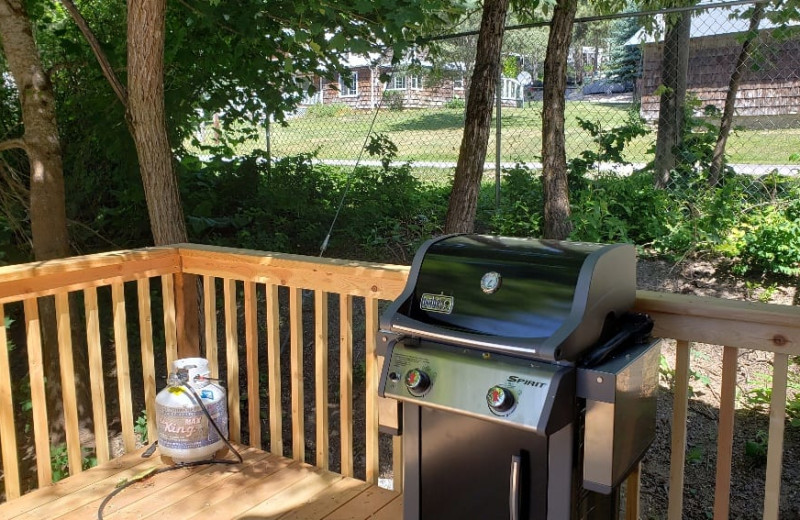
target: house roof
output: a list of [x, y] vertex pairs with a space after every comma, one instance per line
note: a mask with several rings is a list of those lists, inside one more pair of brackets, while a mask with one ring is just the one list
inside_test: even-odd
[[[749, 27], [749, 19], [741, 15], [753, 6], [740, 4], [727, 7], [718, 7], [692, 12], [690, 38], [698, 38], [746, 32]], [[638, 45], [644, 43], [652, 43], [663, 40], [664, 32], [664, 15], [657, 15], [654, 29], [649, 32], [644, 28], [640, 28], [624, 45]], [[759, 26], [760, 30], [771, 29], [779, 26], [765, 17]], [[787, 25], [798, 25], [798, 22], [791, 22]], [[701, 6], [706, 2], [702, 2], [698, 5]], [[768, 10], [773, 10], [772, 5]]]

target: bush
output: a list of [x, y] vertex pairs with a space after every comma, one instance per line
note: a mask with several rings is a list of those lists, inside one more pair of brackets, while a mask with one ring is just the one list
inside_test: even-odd
[[399, 111], [403, 110], [404, 106], [405, 99], [403, 91], [395, 91], [387, 90], [383, 92], [383, 101], [385, 106], [391, 111]]
[[500, 205], [490, 218], [489, 225], [492, 233], [509, 236], [540, 236], [543, 222], [543, 189], [540, 175], [536, 174], [524, 165], [518, 164], [512, 168], [503, 170], [504, 175], [501, 184], [501, 201]]
[[760, 211], [750, 220], [749, 229], [742, 238], [743, 244], [740, 253], [741, 264], [736, 269], [742, 273], [751, 270], [759, 270], [763, 272], [794, 276], [800, 275], [800, 200], [794, 200], [782, 211], [773, 206]]
[[463, 98], [454, 97], [446, 101], [444, 106], [448, 109], [465, 109], [466, 103]]
[[341, 103], [333, 103], [331, 104], [316, 104], [308, 106], [307, 111], [308, 116], [320, 118], [327, 118], [340, 117], [350, 115], [353, 113], [353, 109], [348, 105]]

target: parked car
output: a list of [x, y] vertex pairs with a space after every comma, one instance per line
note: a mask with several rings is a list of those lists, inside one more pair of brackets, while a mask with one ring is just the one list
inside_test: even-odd
[[634, 90], [634, 85], [632, 81], [617, 81], [609, 79], [600, 79], [584, 86], [582, 91], [584, 95], [601, 94], [608, 94], [630, 92]]

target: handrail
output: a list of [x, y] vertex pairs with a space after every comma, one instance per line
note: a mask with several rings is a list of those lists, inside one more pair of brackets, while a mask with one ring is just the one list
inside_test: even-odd
[[[396, 298], [403, 289], [409, 270], [404, 266], [313, 257], [190, 244], [176, 246], [123, 251], [0, 268], [0, 315], [13, 306], [24, 312], [32, 374], [40, 374], [37, 298], [55, 295], [64, 379], [68, 376], [72, 345], [69, 336], [71, 307], [67, 296], [82, 294], [94, 400], [98, 452], [108, 451], [103, 382], [103, 344], [98, 317], [98, 289], [103, 288], [113, 307], [113, 334], [117, 341], [116, 361], [128, 365], [126, 330], [139, 328], [149, 434], [154, 435], [152, 401], [155, 391], [154, 359], [169, 361], [177, 356], [178, 290], [173, 279], [200, 280], [203, 312], [207, 318], [201, 335], [215, 376], [223, 360], [229, 371], [221, 376], [230, 386], [232, 436], [241, 436], [239, 410], [240, 364], [247, 379], [247, 429], [253, 446], [259, 447], [266, 436], [269, 450], [327, 467], [331, 453], [328, 445], [330, 422], [325, 407], [315, 407], [315, 452], [305, 453], [304, 400], [328, 402], [328, 357], [331, 351], [328, 315], [338, 309], [339, 361], [343, 369], [339, 373], [340, 471], [348, 476], [361, 471], [370, 482], [378, 479], [378, 421], [389, 407], [379, 406], [375, 390], [379, 368], [375, 347], [379, 302]], [[690, 352], [695, 342], [725, 346], [718, 449], [716, 514], [725, 516], [728, 506], [731, 446], [735, 406], [736, 360], [740, 348], [774, 352], [774, 365], [764, 519], [776, 519], [780, 486], [788, 358], [800, 354], [800, 307], [645, 291], [637, 291], [635, 310], [648, 313], [655, 319], [655, 335], [677, 340], [668, 519], [681, 518]], [[15, 436], [6, 329], [0, 326], [0, 438], [6, 493], [9, 500], [21, 494]], [[366, 466], [353, 468], [353, 346], [357, 341], [365, 344], [364, 381], [359, 381], [366, 400]], [[41, 375], [31, 382], [37, 454], [48, 456]], [[67, 391], [64, 395], [67, 417], [67, 445], [71, 472], [76, 472], [81, 449], [76, 444], [75, 397]], [[151, 279], [159, 280], [164, 311], [164, 340], [154, 341], [151, 321], [162, 318], [151, 314]], [[131, 396], [118, 394], [125, 449], [133, 448]], [[127, 323], [124, 283], [135, 281], [138, 323]], [[130, 367], [120, 367], [117, 393], [130, 393]], [[313, 333], [304, 338], [304, 312], [314, 308]], [[314, 349], [306, 353], [315, 361], [316, 374], [303, 374], [304, 349]], [[51, 476], [48, 462], [37, 466], [41, 486], [48, 482]], [[285, 340], [289, 374], [281, 374], [281, 340]], [[400, 474], [400, 443], [395, 439], [393, 454], [395, 474]], [[282, 418], [282, 394], [290, 396], [290, 414]], [[354, 301], [364, 298], [363, 314], [354, 315]], [[303, 380], [314, 380], [314, 393], [303, 392]], [[289, 420], [290, 438], [284, 443], [282, 422]], [[261, 403], [258, 394], [267, 386], [268, 399]], [[629, 496], [628, 509], [636, 509], [638, 502]], [[268, 385], [259, 376], [264, 358], [268, 361], [262, 373]], [[100, 461], [108, 460], [108, 454], [99, 453]], [[315, 297], [304, 302], [309, 289]], [[226, 338], [217, 346], [218, 332]], [[269, 424], [262, 435], [261, 420]]]

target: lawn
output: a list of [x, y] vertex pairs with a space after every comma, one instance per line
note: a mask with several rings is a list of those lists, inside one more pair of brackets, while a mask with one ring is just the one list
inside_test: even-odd
[[[358, 157], [374, 115], [372, 111], [354, 111], [343, 107], [337, 112], [326, 107], [327, 116], [307, 114], [290, 119], [287, 126], [274, 125], [271, 129], [271, 153], [278, 157], [302, 153], [317, 152], [320, 159], [354, 160]], [[402, 161], [454, 163], [457, 159], [464, 121], [463, 109], [438, 108], [395, 111], [382, 109], [375, 119], [374, 132], [385, 133], [398, 147], [397, 159]], [[800, 153], [800, 116], [787, 116], [777, 124], [775, 118], [738, 120], [734, 124], [742, 127], [731, 135], [728, 145], [729, 162], [745, 164], [800, 164], [798, 160], [790, 161], [790, 155]], [[541, 153], [541, 102], [532, 102], [521, 108], [502, 108], [501, 162], [537, 161]], [[603, 128], [614, 128], [626, 122], [630, 105], [576, 101], [567, 103], [565, 127], [567, 158], [574, 157], [586, 149], [594, 149], [591, 136], [578, 125], [578, 118], [601, 123]], [[651, 133], [630, 143], [624, 154], [628, 161], [638, 163], [648, 162], [653, 156], [647, 151], [653, 147], [656, 129], [651, 127]], [[494, 121], [486, 160], [494, 163], [496, 151], [496, 125]], [[249, 141], [242, 144], [240, 150], [256, 147], [265, 148], [264, 132], [259, 132], [262, 136], [259, 142]]]

